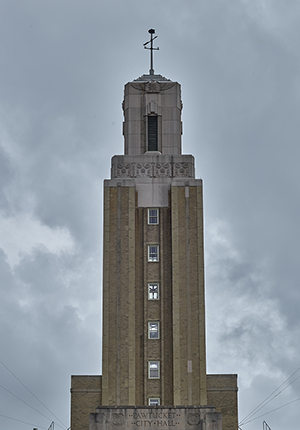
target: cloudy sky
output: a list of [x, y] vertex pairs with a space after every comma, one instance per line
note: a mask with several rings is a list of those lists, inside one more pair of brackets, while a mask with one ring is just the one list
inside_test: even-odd
[[148, 39], [148, 29], [154, 27], [158, 36], [154, 64], [155, 71], [182, 84], [184, 133], [183, 152], [195, 155], [197, 177], [204, 180], [207, 321], [207, 360], [209, 373], [239, 373], [239, 420], [245, 430], [260, 430], [264, 419], [273, 430], [299, 430], [300, 382], [300, 269], [299, 265], [300, 175], [299, 169], [300, 103], [300, 1], [293, 0], [109, 0], [0, 0], [0, 400], [0, 428], [6, 430], [47, 429], [53, 420], [57, 429], [69, 427], [70, 374], [99, 374], [101, 370], [102, 199], [102, 181], [110, 176], [110, 157], [123, 153], [122, 114], [123, 85], [149, 71], [149, 53], [142, 46]]

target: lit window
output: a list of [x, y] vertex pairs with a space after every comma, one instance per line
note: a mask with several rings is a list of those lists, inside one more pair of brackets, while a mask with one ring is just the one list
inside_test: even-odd
[[151, 262], [158, 262], [159, 260], [159, 246], [157, 245], [148, 245], [148, 261]]
[[151, 225], [159, 224], [159, 211], [156, 207], [155, 209], [148, 209], [148, 224], [153, 224]]
[[148, 364], [148, 371], [149, 379], [159, 379], [159, 361], [149, 361]]
[[148, 299], [151, 300], [158, 300], [159, 298], [159, 284], [157, 283], [149, 283], [148, 286]]
[[152, 397], [148, 398], [148, 405], [153, 406], [161, 405], [160, 404], [160, 398], [158, 397]]
[[152, 322], [148, 322], [148, 338], [151, 339], [159, 339], [159, 322], [157, 321], [150, 321]]

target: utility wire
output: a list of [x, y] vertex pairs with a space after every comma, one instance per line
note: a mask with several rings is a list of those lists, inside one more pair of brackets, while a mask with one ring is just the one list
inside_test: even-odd
[[272, 410], [261, 415], [255, 418], [251, 419], [247, 421], [242, 424], [243, 425], [247, 424], [257, 419], [269, 414], [285, 407], [300, 400], [300, 398], [298, 398], [281, 406]]
[[[7, 367], [0, 359], [0, 362], [7, 370], [17, 380], [29, 393], [45, 407], [48, 411], [49, 412], [65, 427], [62, 428], [67, 428], [65, 424], [46, 406], [28, 387]], [[50, 421], [52, 421], [51, 419]]]
[[13, 418], [0, 414], [0, 417], [4, 417], [4, 418], [12, 420], [25, 424], [35, 427], [39, 427], [39, 428], [47, 430], [47, 428], [41, 426], [37, 426], [34, 424], [29, 423], [24, 421]]
[[300, 367], [291, 375], [277, 388], [264, 400], [241, 421], [240, 421], [239, 425], [243, 425], [247, 419], [254, 415], [256, 413], [269, 403], [272, 400], [283, 391], [296, 380], [300, 378], [298, 377], [295, 379], [286, 387], [280, 392], [276, 394], [273, 398], [269, 400], [269, 402], [265, 403], [271, 396], [275, 393], [290, 379], [300, 370]]
[[[19, 400], [37, 412], [50, 421], [52, 421], [51, 418], [48, 417], [26, 402], [17, 396], [1, 385], [0, 386], [1, 388]], [[59, 424], [57, 422], [57, 425], [63, 429], [65, 429], [65, 427], [63, 427]]]
[[[294, 382], [298, 379], [300, 378], [300, 376], [299, 376], [292, 381], [284, 388], [276, 394], [268, 401], [266, 402], [267, 398], [263, 403], [264, 403], [263, 405], [259, 407], [259, 406], [255, 409], [255, 413], [252, 413], [247, 416], [241, 423], [242, 424], [244, 423], [245, 419], [249, 418], [257, 413], [268, 404], [278, 396], [284, 391]], [[280, 388], [279, 386], [278, 389]]]

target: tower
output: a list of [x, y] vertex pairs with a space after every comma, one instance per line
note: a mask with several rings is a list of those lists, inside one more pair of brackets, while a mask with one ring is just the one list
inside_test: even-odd
[[104, 182], [104, 215], [103, 352], [102, 403], [106, 405], [146, 405], [150, 403], [164, 404], [207, 404], [206, 385], [204, 288], [203, 235], [202, 181], [195, 179], [193, 155], [181, 155], [181, 137], [182, 131], [181, 114], [182, 106], [180, 85], [176, 82], [171, 82], [159, 75], [146, 75], [126, 85], [123, 104], [125, 155], [112, 157], [111, 179]]
[[[182, 429], [183, 424], [191, 430], [201, 430], [204, 421], [207, 429], [221, 430], [221, 411], [223, 415], [223, 430], [237, 429], [236, 375], [206, 375], [206, 368], [203, 227], [203, 212], [202, 179], [195, 179], [194, 159], [193, 155], [183, 155], [181, 147], [182, 125], [181, 118], [182, 106], [180, 85], [153, 72], [153, 31], [151, 28], [151, 65], [149, 73], [125, 85], [123, 107], [124, 155], [114, 155], [111, 164], [111, 179], [104, 182], [103, 301], [103, 340], [102, 377], [72, 377], [71, 424], [73, 430], [85, 429], [80, 423], [78, 408], [90, 413], [90, 430], [106, 428], [106, 422], [111, 430], [120, 425], [135, 428], [139, 426], [169, 426]], [[152, 407], [161, 409], [161, 414], [169, 413], [182, 418], [166, 420], [160, 424], [151, 418]]]

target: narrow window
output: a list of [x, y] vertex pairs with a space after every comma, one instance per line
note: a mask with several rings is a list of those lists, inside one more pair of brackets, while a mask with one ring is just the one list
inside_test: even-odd
[[149, 361], [148, 364], [148, 375], [149, 379], [158, 379], [160, 378], [159, 363], [160, 365], [159, 361]]
[[158, 151], [158, 117], [156, 116], [148, 116], [148, 151]]
[[152, 322], [148, 322], [148, 338], [151, 339], [159, 339], [159, 322], [157, 321], [150, 321]]
[[160, 398], [158, 397], [152, 397], [148, 398], [148, 405], [153, 406], [161, 405], [160, 404]]
[[148, 209], [148, 224], [159, 224], [159, 210], [156, 208], [150, 209]]
[[148, 283], [148, 300], [158, 300], [159, 298], [159, 284], [157, 283]]
[[159, 260], [159, 246], [157, 245], [148, 245], [148, 261], [151, 262], [158, 262]]

